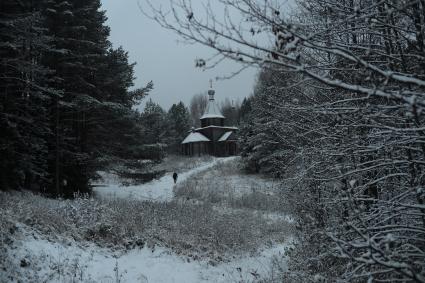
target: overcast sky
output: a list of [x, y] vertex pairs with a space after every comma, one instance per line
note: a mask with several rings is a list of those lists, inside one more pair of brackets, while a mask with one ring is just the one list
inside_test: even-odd
[[[219, 76], [229, 75], [241, 67], [236, 63], [228, 61], [214, 69], [205, 71], [195, 67], [195, 59], [208, 57], [213, 51], [203, 46], [178, 43], [178, 36], [171, 32], [162, 28], [156, 23], [145, 17], [139, 9], [137, 0], [102, 0], [102, 4], [108, 18], [107, 24], [111, 29], [111, 35], [110, 39], [115, 48], [121, 45], [124, 49], [128, 51], [132, 62], [138, 62], [135, 68], [136, 82], [136, 88], [145, 85], [148, 81], [152, 80], [154, 84], [154, 89], [148, 96], [167, 110], [174, 103], [182, 101], [188, 106], [192, 95], [207, 91], [209, 87], [209, 80]], [[223, 100], [227, 97], [232, 100], [242, 99], [251, 93], [257, 70], [252, 68], [245, 71], [232, 79], [213, 81], [217, 100]], [[164, 2], [165, 6], [170, 1], [166, 0], [157, 0], [153, 2]]]

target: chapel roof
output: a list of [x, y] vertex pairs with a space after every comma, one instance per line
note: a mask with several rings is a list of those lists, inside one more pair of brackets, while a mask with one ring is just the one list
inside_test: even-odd
[[231, 126], [224, 126], [208, 125], [210, 126], [202, 127], [194, 129], [194, 131], [198, 131], [203, 129], [212, 128], [216, 128], [228, 130], [238, 130], [239, 128]]
[[197, 142], [207, 142], [211, 140], [209, 139], [202, 134], [198, 132], [191, 132], [182, 142], [182, 144]]
[[223, 119], [226, 117], [224, 117], [219, 109], [218, 105], [215, 102], [214, 96], [215, 92], [213, 89], [208, 90], [209, 100], [205, 111], [203, 115], [200, 119], [215, 118], [219, 118]]
[[223, 141], [227, 141], [232, 134], [233, 132], [231, 131], [227, 131], [229, 132], [226, 132], [222, 135], [218, 141], [220, 142]]

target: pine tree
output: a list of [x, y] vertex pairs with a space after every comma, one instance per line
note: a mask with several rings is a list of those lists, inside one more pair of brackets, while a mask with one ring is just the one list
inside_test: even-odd
[[249, 98], [244, 98], [241, 104], [239, 114], [239, 121], [242, 122], [247, 121], [245, 120], [249, 119], [249, 114], [250, 114], [252, 110], [251, 101], [252, 100], [251, 97], [247, 97]]
[[160, 105], [152, 101], [150, 98], [146, 103], [144, 110], [142, 114], [142, 119], [145, 131], [144, 134], [145, 138], [143, 143], [152, 144], [160, 144], [165, 142], [167, 126], [166, 121], [166, 113]]
[[38, 5], [32, 1], [13, 1], [6, 0], [0, 2], [0, 114], [0, 189], [10, 189], [23, 188], [39, 190], [46, 175], [47, 146], [46, 148], [45, 138], [49, 133], [46, 117], [46, 104], [49, 99], [57, 94], [53, 90], [46, 87], [46, 75], [48, 71], [40, 62], [41, 52], [47, 48], [49, 42], [42, 27], [41, 15], [38, 11]]
[[170, 108], [167, 114], [167, 122], [168, 126], [167, 135], [169, 151], [174, 152], [180, 152], [180, 144], [183, 140], [187, 134], [191, 127], [191, 119], [190, 114], [188, 109], [181, 100], [178, 104], [173, 104]]
[[140, 114], [131, 108], [142, 100], [153, 86], [151, 82], [144, 88], [129, 90], [133, 85], [134, 77], [134, 69], [135, 63], [130, 64], [128, 60], [128, 53], [121, 48], [115, 49], [110, 48], [104, 58], [105, 63], [96, 73], [98, 80], [103, 83], [100, 87], [102, 96], [99, 98], [99, 102], [91, 108], [91, 112], [87, 114], [91, 130], [88, 134], [88, 146], [93, 159], [100, 161], [96, 167], [102, 167], [117, 161], [117, 160], [143, 158], [144, 154], [143, 144], [146, 142], [142, 135], [144, 129], [140, 119]]
[[100, 1], [96, 0], [71, 2], [59, 0], [48, 0], [44, 9], [46, 26], [53, 39], [53, 47], [43, 55], [45, 64], [56, 71], [51, 78], [54, 87], [62, 91], [63, 95], [55, 99], [50, 106], [51, 128], [53, 134], [49, 140], [50, 159], [51, 192], [57, 195], [72, 196], [74, 191], [89, 192], [89, 181], [95, 174], [97, 168], [96, 155], [92, 150], [90, 137], [96, 129], [96, 123], [90, 122], [96, 120], [101, 121], [96, 111], [107, 98], [103, 91], [106, 87], [103, 78], [99, 76], [108, 65], [108, 58], [107, 54], [110, 44], [107, 38], [109, 34], [109, 28], [104, 25], [106, 18], [105, 13], [100, 11]]
[[105, 167], [115, 160], [145, 158], [149, 158], [143, 137], [143, 128], [140, 114], [132, 109], [152, 88], [152, 82], [143, 88], [131, 90], [134, 78], [134, 64], [128, 63], [128, 54], [122, 48], [112, 49], [108, 40], [109, 28], [105, 25], [106, 17], [104, 12], [100, 11], [100, 0], [78, 1], [45, 0], [40, 2], [30, 1], [1, 1], [0, 36], [1, 40], [0, 49], [1, 58], [0, 81], [0, 126], [3, 134], [0, 138], [0, 183], [2, 189], [15, 188], [37, 189], [55, 196], [72, 197], [75, 192], [90, 192], [90, 179], [96, 176], [96, 171]]

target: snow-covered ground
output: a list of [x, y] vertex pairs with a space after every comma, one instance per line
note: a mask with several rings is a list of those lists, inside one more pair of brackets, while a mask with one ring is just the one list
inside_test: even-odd
[[[45, 239], [34, 231], [25, 231], [25, 235], [12, 251], [14, 252], [13, 257], [17, 266], [22, 265], [23, 258], [27, 266], [23, 269], [27, 277], [37, 282], [169, 282], [251, 282], [265, 278], [271, 274], [270, 266], [273, 258], [282, 259], [286, 245], [279, 245], [265, 250], [257, 255], [238, 258], [226, 263], [212, 264], [206, 260], [192, 260], [176, 255], [164, 248], [148, 248], [134, 249], [127, 252], [118, 252], [99, 247], [93, 244], [87, 244], [83, 245], [72, 240], [67, 240], [63, 243]], [[22, 225], [20, 229], [25, 229]]]
[[[7, 236], [13, 238], [13, 244], [7, 249], [9, 264], [7, 271], [7, 278], [0, 275], [0, 282], [18, 282], [14, 278], [27, 282], [151, 282], [255, 282], [265, 279], [286, 268], [284, 250], [291, 245], [290, 232], [281, 239], [272, 239], [258, 243], [254, 247], [258, 247], [257, 252], [242, 251], [219, 260], [215, 257], [201, 256], [197, 252], [188, 255], [175, 250], [168, 245], [149, 245], [143, 243], [142, 247], [134, 247], [127, 250], [123, 247], [105, 245], [101, 247], [92, 241], [74, 240], [68, 234], [56, 235], [42, 234], [33, 227], [23, 223], [16, 223], [17, 231]], [[247, 194], [253, 190], [261, 190], [268, 188], [268, 192], [273, 193], [277, 186], [271, 181], [252, 174], [248, 177], [239, 171], [235, 157], [213, 159], [187, 171], [179, 174], [178, 183], [182, 186], [190, 186], [194, 182], [202, 185], [206, 180], [210, 185], [204, 190], [235, 190], [235, 195]], [[159, 179], [139, 186], [121, 186], [119, 180], [104, 176], [103, 186], [96, 187], [95, 192], [101, 203], [103, 198], [114, 198], [134, 200], [149, 200], [157, 202], [168, 202], [174, 200], [173, 191], [175, 187], [171, 173]], [[248, 221], [242, 217], [232, 217], [238, 212], [240, 216], [244, 210], [264, 216], [267, 222], [284, 223], [280, 221], [292, 222], [284, 213], [271, 211], [267, 213], [243, 206], [238, 208], [226, 206], [216, 203], [211, 209], [220, 211], [220, 214], [229, 216], [235, 225], [241, 221]], [[256, 226], [247, 229], [255, 231]], [[238, 241], [237, 233], [233, 241]]]
[[[118, 181], [108, 177], [107, 175], [103, 175], [103, 181], [95, 184], [94, 192], [98, 197], [107, 198], [119, 198], [141, 200], [147, 200], [164, 202], [173, 200], [173, 190], [174, 182], [171, 174], [166, 174], [166, 175], [156, 180], [144, 184], [132, 186], [125, 186], [121, 184]], [[179, 174], [177, 183], [184, 181], [190, 176], [210, 168], [220, 162], [228, 162], [236, 158], [234, 157], [227, 157], [225, 158], [216, 158], [211, 161], [202, 163], [197, 167], [185, 172]]]

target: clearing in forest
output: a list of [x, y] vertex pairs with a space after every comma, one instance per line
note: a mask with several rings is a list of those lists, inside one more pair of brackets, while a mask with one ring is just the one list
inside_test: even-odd
[[[291, 244], [291, 222], [281, 205], [280, 189], [275, 181], [256, 175], [247, 175], [242, 172], [238, 158], [226, 159], [214, 159], [187, 171], [179, 176], [179, 182], [174, 186], [171, 176], [139, 186], [140, 190], [151, 191], [154, 183], [164, 185], [157, 188], [165, 194], [157, 193], [158, 200], [145, 200], [137, 193], [103, 195], [93, 198], [78, 198], [74, 200], [60, 200], [48, 199], [28, 193], [0, 193], [0, 205], [2, 212], [0, 217], [1, 231], [0, 236], [3, 243], [7, 243], [1, 251], [3, 270], [0, 281], [20, 280], [27, 282], [220, 282], [253, 282], [262, 280], [273, 281], [279, 273], [285, 270], [285, 249]], [[14, 202], [15, 206], [7, 208], [7, 203]], [[115, 190], [122, 190], [121, 186], [116, 183]]]

